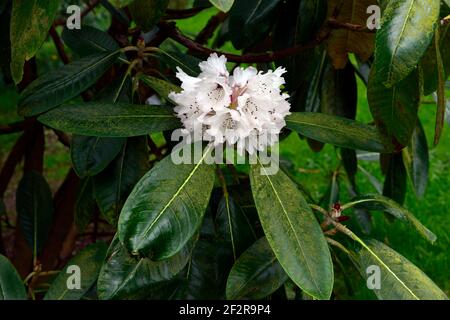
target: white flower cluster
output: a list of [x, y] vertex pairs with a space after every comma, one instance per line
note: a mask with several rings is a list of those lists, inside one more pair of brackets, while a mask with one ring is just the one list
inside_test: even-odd
[[204, 140], [213, 142], [215, 146], [225, 143], [229, 145], [237, 144], [237, 150], [241, 155], [245, 149], [250, 155], [257, 151], [263, 151], [266, 147], [278, 142], [278, 135], [285, 124], [285, 116], [289, 114], [290, 105], [286, 100], [290, 96], [281, 92], [279, 87], [285, 83], [282, 75], [286, 72], [283, 67], [266, 73], [258, 72], [255, 68], [251, 67], [244, 69], [240, 67], [235, 68], [231, 76], [226, 68], [227, 59], [214, 53], [207, 60], [199, 64], [201, 71], [198, 77], [191, 77], [178, 68], [177, 76], [181, 81], [183, 90], [179, 93], [172, 92], [169, 96], [177, 105], [174, 109], [188, 133], [201, 132], [200, 136]]

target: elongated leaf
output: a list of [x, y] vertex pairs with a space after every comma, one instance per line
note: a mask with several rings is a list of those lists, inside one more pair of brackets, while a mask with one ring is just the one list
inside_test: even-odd
[[117, 155], [123, 147], [125, 140], [124, 138], [106, 138], [81, 136], [75, 135], [73, 138], [71, 146], [71, 156], [74, 169], [78, 176], [82, 178], [89, 176], [93, 176], [104, 170], [112, 161]]
[[386, 212], [398, 219], [409, 223], [426, 239], [433, 243], [436, 239], [435, 235], [418, 221], [411, 212], [401, 206], [393, 200], [381, 195], [377, 194], [369, 194], [356, 197], [352, 202], [358, 203], [358, 207], [364, 208], [370, 210], [378, 210]]
[[264, 237], [256, 242], [239, 257], [232, 269], [228, 278], [226, 291], [228, 299], [253, 299], [255, 300], [264, 298], [276, 291], [288, 278], [282, 267], [278, 262], [266, 238]]
[[77, 197], [75, 205], [75, 216], [74, 221], [79, 231], [83, 232], [84, 230], [90, 222], [96, 208], [96, 204], [93, 191], [93, 183], [92, 178], [89, 177], [82, 180], [79, 186], [77, 193]]
[[14, 267], [7, 258], [0, 254], [0, 300], [27, 300], [27, 295], [22, 280]]
[[439, 29], [436, 29], [435, 36], [435, 44], [437, 67], [438, 78], [437, 91], [437, 102], [436, 123], [434, 141], [434, 145], [438, 145], [442, 133], [445, 120], [446, 103], [445, 88], [445, 80], [446, 82], [445, 74], [444, 65], [441, 54], [439, 45], [440, 41], [440, 34]]
[[178, 253], [199, 227], [209, 200], [214, 181], [214, 171], [211, 166], [204, 164], [204, 159], [209, 151], [207, 149], [198, 163], [194, 164], [174, 164], [170, 156], [165, 158], [148, 172], [138, 183], [127, 200], [120, 215], [118, 233], [128, 250], [135, 255], [139, 254], [149, 257], [154, 260], [161, 260], [172, 256]]
[[326, 299], [330, 297], [333, 285], [333, 268], [330, 253], [324, 236], [317, 220], [295, 184], [281, 170], [275, 175], [266, 175], [263, 167], [259, 165], [253, 165], [250, 174], [251, 186], [255, 202], [263, 229], [269, 243], [282, 267], [293, 281], [307, 293], [319, 299]]
[[25, 173], [18, 186], [16, 198], [16, 206], [21, 229], [29, 246], [33, 249], [34, 254], [37, 255], [47, 239], [50, 230], [53, 214], [53, 202], [51, 190], [47, 182], [43, 176], [33, 170]]
[[80, 29], [76, 29], [70, 30], [65, 27], [62, 33], [62, 38], [65, 44], [70, 47], [73, 51], [82, 56], [86, 56], [97, 53], [102, 52], [114, 52], [121, 48], [119, 46], [117, 43], [109, 34], [105, 32], [90, 26], [85, 25]]
[[393, 154], [390, 158], [386, 175], [383, 187], [383, 195], [388, 197], [394, 200], [400, 204], [403, 204], [405, 200], [407, 188], [407, 175], [402, 156], [401, 154]]
[[168, 95], [172, 92], [180, 93], [181, 89], [181, 88], [171, 83], [161, 79], [156, 78], [151, 76], [144, 75], [139, 79], [141, 80], [148, 86], [154, 90], [159, 96], [166, 100], [172, 101], [168, 98]]
[[122, 8], [132, 3], [135, 0], [111, 0], [111, 3], [115, 6], [119, 8]]
[[279, 0], [259, 0], [257, 1], [237, 1], [230, 11], [229, 31], [229, 35], [234, 46], [238, 49], [250, 46], [263, 38], [270, 32], [271, 21], [275, 13], [275, 9], [279, 2]]
[[211, 4], [212, 4], [220, 10], [224, 12], [228, 12], [231, 8], [232, 7], [235, 0], [209, 0]]
[[[81, 251], [67, 263], [66, 267], [61, 271], [52, 283], [43, 300], [80, 300], [95, 283], [97, 280], [101, 268], [107, 252], [107, 247], [105, 243], [101, 242], [97, 242], [88, 246]], [[79, 277], [80, 285], [79, 289], [75, 288], [75, 289], [68, 288], [68, 285], [77, 274], [75, 273], [79, 270], [80, 272]]]
[[147, 258], [136, 258], [128, 254], [127, 250], [116, 235], [112, 242], [107, 254], [107, 259], [101, 270], [97, 285], [99, 298], [103, 300], [108, 300], [128, 298], [132, 295], [141, 294], [143, 290], [148, 292], [153, 287], [161, 283], [174, 278], [185, 266], [189, 260], [194, 243], [194, 239], [188, 242], [186, 246], [176, 255], [169, 259], [158, 262], [154, 262]]
[[440, 7], [440, 0], [399, 0], [389, 2], [383, 14], [381, 24], [381, 29], [377, 32], [376, 39], [375, 67], [380, 77], [380, 83], [390, 88], [407, 77], [416, 67], [425, 53], [430, 44], [434, 34], [434, 30], [438, 22]]
[[422, 197], [425, 193], [428, 181], [429, 163], [429, 153], [427, 141], [424, 130], [420, 122], [418, 122], [412, 136], [411, 142], [409, 146], [402, 150], [403, 160], [408, 176], [418, 197]]
[[118, 57], [118, 52], [109, 52], [91, 55], [64, 66], [57, 70], [48, 73], [42, 76], [33, 82], [23, 92], [19, 104], [19, 114], [26, 116], [34, 116], [47, 111], [75, 97], [90, 87], [108, 70]]
[[115, 226], [118, 220], [120, 211], [128, 196], [138, 181], [149, 169], [147, 149], [147, 142], [145, 137], [136, 137], [127, 139], [119, 154], [109, 166], [106, 170], [94, 177], [94, 195], [101, 213], [104, 217], [111, 225]]
[[100, 102], [94, 102], [85, 104], [73, 104], [62, 106], [39, 116], [38, 120], [48, 126], [63, 131], [81, 135], [105, 137], [129, 137], [143, 135], [154, 132], [174, 129], [180, 127], [180, 122], [173, 114], [171, 110], [165, 107], [159, 106], [135, 105], [119, 103], [121, 104], [115, 104]]
[[230, 242], [233, 252], [234, 260], [245, 250], [257, 239], [255, 233], [247, 215], [229, 194], [223, 196], [219, 203], [218, 210], [216, 218], [216, 222], [219, 235], [225, 240]]
[[22, 79], [24, 61], [29, 60], [36, 54], [45, 40], [55, 17], [60, 1], [58, 0], [14, 0], [13, 4], [11, 20], [11, 28], [10, 33], [12, 54], [11, 69], [13, 79], [17, 85]]
[[154, 0], [150, 1], [146, 0], [134, 0], [129, 7], [130, 12], [133, 19], [140, 28], [145, 32], [150, 31], [159, 21], [164, 14], [167, 7], [169, 3], [169, 0]]
[[[371, 56], [374, 50], [374, 44], [375, 36], [373, 33], [359, 32], [343, 28], [337, 28], [332, 31], [328, 40], [327, 50], [333, 62], [334, 68], [339, 69], [344, 68], [348, 60], [348, 53], [355, 53], [363, 61], [367, 61]], [[369, 6], [378, 4], [376, 0], [328, 0], [328, 16], [334, 18], [339, 22], [366, 26], [368, 17], [367, 10]], [[337, 17], [334, 17], [337, 11]]]
[[368, 100], [370, 109], [377, 125], [383, 133], [396, 140], [398, 152], [404, 146], [408, 146], [417, 121], [417, 113], [420, 103], [421, 91], [420, 87], [419, 74], [417, 71], [412, 72], [405, 80], [390, 88], [386, 88], [381, 81], [380, 76], [376, 69], [372, 68], [369, 80], [368, 91]]
[[392, 146], [388, 144], [376, 128], [364, 124], [356, 121], [329, 115], [313, 113], [302, 113], [293, 113], [286, 118], [287, 127], [305, 136], [325, 143], [329, 143], [338, 146], [352, 149], [356, 149], [379, 152], [385, 152], [392, 150]]
[[365, 272], [369, 266], [378, 266], [381, 272], [380, 277], [381, 281], [379, 289], [373, 290], [379, 299], [384, 300], [447, 300], [447, 297], [428, 276], [404, 257], [392, 249], [382, 243], [375, 240], [367, 240], [366, 244], [372, 252], [370, 252], [366, 249], [361, 249], [356, 256], [360, 271], [362, 275], [365, 279], [373, 274]]

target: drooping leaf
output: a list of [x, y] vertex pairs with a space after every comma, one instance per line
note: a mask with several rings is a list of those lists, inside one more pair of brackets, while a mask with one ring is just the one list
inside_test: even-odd
[[163, 99], [171, 101], [168, 97], [171, 92], [179, 93], [181, 90], [181, 88], [171, 83], [161, 79], [156, 78], [151, 76], [143, 75], [140, 79], [145, 84], [151, 88]]
[[21, 115], [26, 116], [34, 116], [45, 112], [56, 107], [80, 94], [94, 84], [111, 66], [118, 58], [119, 52], [108, 52], [104, 53], [100, 53], [88, 56], [64, 66], [57, 70], [49, 72], [40, 77], [29, 85], [22, 93], [18, 108]]
[[413, 133], [410, 145], [406, 148], [402, 150], [403, 160], [409, 178], [414, 188], [415, 192], [418, 197], [422, 197], [425, 193], [428, 181], [429, 163], [429, 153], [427, 141], [424, 130], [419, 120]]
[[361, 273], [364, 279], [373, 274], [367, 272], [368, 266], [378, 266], [381, 272], [380, 277], [381, 281], [379, 289], [372, 289], [380, 300], [447, 300], [448, 298], [426, 274], [404, 257], [392, 249], [382, 243], [372, 239], [365, 242], [372, 252], [364, 248], [356, 254], [357, 262]]
[[250, 46], [263, 38], [269, 33], [272, 22], [271, 21], [275, 13], [275, 9], [279, 2], [279, 0], [260, 0], [258, 1], [237, 1], [230, 11], [229, 32], [230, 37], [233, 44], [237, 49], [241, 49]]
[[369, 194], [365, 195], [359, 196], [353, 199], [353, 203], [357, 203], [357, 207], [364, 208], [370, 210], [378, 210], [386, 212], [398, 219], [411, 224], [422, 236], [428, 240], [433, 243], [436, 239], [436, 237], [431, 231], [421, 224], [413, 214], [393, 200], [381, 195], [377, 194]]
[[287, 127], [307, 137], [326, 143], [347, 148], [356, 149], [379, 152], [387, 152], [393, 148], [379, 132], [376, 128], [356, 121], [330, 115], [314, 113], [306, 113], [299, 112], [290, 114], [286, 119]]
[[164, 14], [167, 7], [169, 3], [169, 0], [154, 0], [150, 1], [146, 0], [134, 0], [129, 6], [130, 13], [133, 19], [140, 28], [145, 32], [150, 31], [159, 21]]
[[182, 52], [174, 46], [173, 50], [164, 50], [160, 48], [156, 56], [158, 58], [168, 66], [173, 72], [177, 72], [177, 67], [179, 67], [185, 72], [189, 75], [196, 77], [200, 72], [199, 64], [201, 60], [188, 54]]
[[440, 34], [439, 29], [436, 29], [435, 36], [435, 44], [437, 67], [438, 80], [437, 89], [437, 104], [436, 121], [434, 141], [434, 145], [438, 145], [442, 133], [445, 120], [446, 104], [446, 91], [445, 86], [446, 76], [444, 68], [444, 64], [442, 58], [439, 45], [440, 41]]
[[128, 137], [144, 135], [150, 133], [174, 129], [180, 127], [180, 122], [167, 107], [160, 106], [134, 105], [121, 103], [116, 104], [100, 102], [93, 102], [84, 104], [72, 104], [59, 107], [39, 116], [38, 120], [48, 126], [63, 131], [81, 135], [104, 137]]
[[102, 215], [111, 225], [115, 226], [118, 220], [120, 211], [126, 199], [138, 181], [149, 169], [147, 147], [147, 142], [145, 137], [136, 137], [127, 139], [120, 152], [111, 164], [101, 173], [94, 177], [94, 195], [99, 208]]
[[407, 77], [418, 65], [430, 44], [433, 37], [435, 28], [438, 22], [440, 7], [440, 0], [399, 0], [397, 1], [389, 1], [382, 17], [381, 24], [381, 29], [377, 32], [376, 39], [375, 66], [380, 80], [380, 84], [391, 87]]
[[235, 259], [256, 240], [255, 232], [246, 214], [230, 195], [226, 194], [222, 198], [219, 203], [216, 218], [218, 233], [223, 239], [230, 242], [233, 251], [233, 255]]
[[102, 52], [115, 52], [120, 48], [116, 41], [107, 33], [96, 28], [87, 25], [83, 25], [81, 29], [76, 29], [70, 30], [65, 27], [62, 33], [62, 38], [65, 44], [69, 47], [75, 52], [81, 56], [86, 56], [97, 53]]
[[[355, 53], [362, 61], [366, 61], [372, 56], [374, 49], [375, 34], [366, 32], [360, 32], [342, 28], [335, 28], [331, 33], [327, 42], [327, 50], [333, 62], [334, 68], [339, 69], [344, 68], [348, 60], [348, 53]], [[339, 22], [366, 26], [368, 17], [367, 10], [369, 6], [378, 4], [376, 0], [328, 0], [328, 16], [335, 19]]]
[[37, 52], [45, 40], [55, 17], [60, 1], [58, 0], [13, 0], [10, 35], [11, 43], [11, 71], [13, 79], [16, 84], [22, 80], [24, 62], [30, 60]]
[[200, 225], [209, 200], [215, 177], [213, 167], [205, 164], [204, 160], [210, 149], [206, 149], [198, 163], [190, 164], [174, 164], [170, 156], [166, 157], [148, 172], [137, 184], [128, 198], [120, 214], [118, 232], [120, 238], [131, 253], [138, 255], [148, 256], [154, 260], [161, 260], [172, 256], [179, 252], [196, 231]]
[[381, 81], [380, 74], [377, 70], [373, 68], [370, 75], [367, 95], [370, 109], [377, 125], [381, 131], [397, 142], [396, 149], [400, 150], [404, 146], [409, 144], [417, 119], [417, 113], [420, 103], [421, 93], [419, 75], [417, 71], [412, 72], [409, 76], [399, 83], [390, 88], [386, 88]]
[[407, 175], [402, 156], [401, 154], [395, 154], [390, 157], [390, 159], [383, 187], [383, 195], [388, 197], [394, 200], [400, 204], [403, 204], [405, 200], [407, 188]]
[[90, 222], [96, 208], [96, 204], [93, 191], [93, 185], [92, 178], [89, 177], [82, 180], [77, 191], [77, 197], [75, 205], [75, 214], [74, 221], [77, 228], [82, 233]]
[[[50, 287], [43, 300], [80, 300], [96, 282], [106, 255], [107, 249], [107, 245], [101, 241], [87, 246], [87, 247], [82, 250], [69, 261], [65, 267], [52, 282]], [[79, 276], [80, 288], [68, 288], [68, 285], [75, 276], [76, 278], [78, 270], [80, 272]]]
[[278, 262], [265, 236], [257, 241], [241, 255], [232, 268], [228, 278], [226, 291], [228, 299], [234, 300], [239, 299], [250, 299], [255, 300], [262, 299], [268, 296], [278, 289], [288, 278], [285, 272]]
[[33, 171], [29, 171], [24, 173], [17, 189], [16, 204], [19, 224], [27, 243], [32, 249], [36, 256], [46, 241], [50, 230], [53, 214], [53, 204], [52, 193], [48, 184], [44, 177], [37, 172]]
[[319, 224], [309, 206], [293, 181], [280, 171], [274, 175], [267, 175], [266, 169], [259, 165], [253, 165], [250, 172], [251, 186], [255, 202], [263, 229], [269, 243], [282, 267], [293, 281], [307, 293], [319, 299], [326, 299], [330, 297], [333, 285], [333, 268], [330, 253], [326, 241]]
[[0, 254], [0, 300], [27, 300], [27, 295], [22, 280], [14, 267], [7, 258]]
[[228, 12], [231, 8], [232, 7], [235, 0], [209, 0], [211, 4], [212, 4], [217, 8], [223, 12]]
[[126, 139], [122, 138], [111, 138], [91, 137], [74, 135], [71, 146], [71, 155], [73, 167], [78, 176], [82, 178], [96, 175], [105, 169], [117, 155], [123, 147]]
[[116, 234], [108, 250], [106, 261], [101, 270], [97, 284], [99, 298], [103, 300], [111, 300], [127, 298], [133, 295], [142, 293], [142, 290], [148, 291], [154, 286], [162, 282], [173, 279], [185, 266], [189, 260], [194, 243], [194, 239], [188, 242], [177, 255], [163, 261], [155, 262], [147, 258], [140, 258], [129, 255], [126, 248], [120, 241]]

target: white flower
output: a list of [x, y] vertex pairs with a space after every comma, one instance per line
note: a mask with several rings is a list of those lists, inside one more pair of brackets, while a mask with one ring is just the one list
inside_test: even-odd
[[251, 67], [244, 69], [240, 67], [235, 68], [231, 76], [226, 68], [226, 58], [213, 53], [207, 60], [199, 64], [201, 71], [198, 77], [191, 77], [178, 68], [177, 76], [181, 81], [183, 90], [179, 93], [172, 92], [169, 96], [177, 105], [174, 110], [188, 132], [192, 133], [196, 131], [201, 133], [201, 139], [213, 142], [216, 146], [221, 144], [236, 145], [240, 155], [246, 150], [250, 155], [259, 150], [261, 151], [277, 142], [279, 133], [285, 125], [285, 118], [289, 113], [290, 106], [287, 101], [289, 95], [282, 93], [280, 87], [285, 83], [282, 75], [287, 71], [280, 67], [274, 71], [258, 72], [255, 68]]

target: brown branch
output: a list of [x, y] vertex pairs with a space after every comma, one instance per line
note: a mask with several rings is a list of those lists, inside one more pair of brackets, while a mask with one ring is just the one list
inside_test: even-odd
[[59, 56], [63, 62], [64, 64], [68, 64], [70, 61], [70, 60], [64, 49], [64, 45], [57, 32], [54, 26], [52, 26], [49, 31], [49, 33], [54, 43]]
[[333, 18], [330, 18], [327, 22], [327, 26], [333, 29], [346, 29], [351, 31], [358, 32], [375, 33], [377, 29], [371, 30], [367, 27], [368, 26], [354, 24], [345, 22], [341, 22]]
[[205, 7], [196, 7], [198, 8], [193, 8], [180, 10], [172, 9], [167, 9], [163, 18], [166, 20], [169, 20], [184, 19], [192, 17], [196, 15], [205, 9], [207, 8]]
[[58, 138], [58, 139], [64, 146], [69, 147], [70, 147], [71, 143], [71, 139], [63, 132], [55, 129], [53, 129], [53, 131]]
[[[83, 18], [93, 10], [99, 4], [101, 0], [93, 0], [92, 2], [88, 4], [86, 8], [80, 13], [81, 18]], [[58, 19], [54, 21], [53, 26], [65, 26], [67, 21], [67, 19]]]
[[227, 15], [227, 14], [223, 12], [220, 12], [210, 18], [203, 30], [199, 33], [195, 39], [195, 43], [196, 42], [200, 44], [205, 44], [213, 35], [218, 26], [226, 19]]
[[314, 40], [306, 44], [293, 46], [282, 50], [260, 54], [252, 54], [252, 53], [241, 55], [232, 54], [211, 49], [204, 46], [185, 36], [173, 25], [171, 27], [164, 23], [159, 24], [169, 30], [169, 37], [191, 50], [202, 55], [207, 56], [213, 53], [217, 53], [219, 55], [223, 55], [227, 57], [228, 61], [240, 63], [261, 63], [274, 61], [284, 59], [291, 56], [294, 56], [309, 49], [316, 47], [328, 38], [330, 32], [320, 32]]
[[11, 124], [3, 125], [5, 126], [0, 126], [0, 135], [6, 134], [10, 134], [20, 132], [24, 130], [25, 128], [25, 121], [20, 121]]

